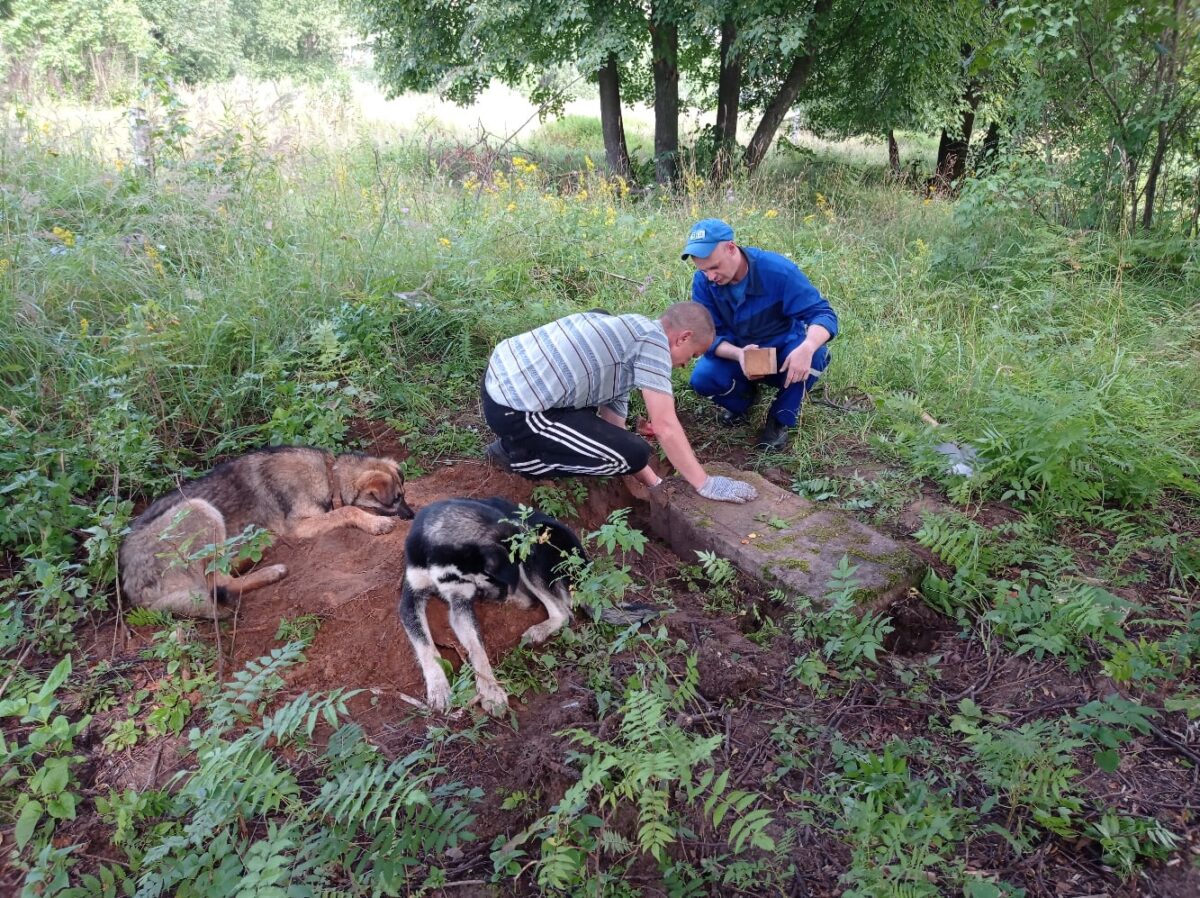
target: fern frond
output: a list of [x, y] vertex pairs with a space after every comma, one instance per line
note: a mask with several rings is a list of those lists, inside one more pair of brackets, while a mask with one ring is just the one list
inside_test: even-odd
[[229, 729], [234, 723], [250, 719], [254, 712], [252, 707], [258, 704], [282, 687], [281, 671], [302, 660], [305, 646], [302, 642], [291, 642], [267, 655], [247, 663], [245, 669], [235, 674], [214, 703], [209, 716], [216, 733], [222, 733]]

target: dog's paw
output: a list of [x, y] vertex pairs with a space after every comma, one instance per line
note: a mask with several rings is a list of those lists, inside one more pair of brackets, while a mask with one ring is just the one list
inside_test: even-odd
[[549, 620], [528, 628], [522, 636], [520, 642], [521, 646], [534, 645], [539, 645], [545, 642], [561, 628], [562, 624], [553, 625]]
[[398, 526], [398, 519], [391, 517], [374, 516], [371, 520], [367, 531], [373, 535], [381, 535], [392, 532]]
[[432, 711], [439, 712], [444, 712], [449, 709], [450, 701], [450, 688], [448, 682], [444, 683], [429, 685], [427, 689], [427, 704]]
[[480, 702], [485, 712], [494, 717], [502, 716], [508, 712], [508, 697], [506, 693], [497, 683], [480, 683], [478, 690]]

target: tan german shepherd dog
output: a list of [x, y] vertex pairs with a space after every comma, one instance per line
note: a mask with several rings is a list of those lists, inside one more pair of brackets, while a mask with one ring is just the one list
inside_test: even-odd
[[121, 580], [125, 594], [133, 604], [193, 617], [225, 617], [232, 611], [228, 603], [245, 593], [278, 581], [288, 573], [285, 565], [274, 564], [240, 577], [204, 571], [210, 559], [193, 557], [206, 546], [222, 544], [229, 535], [238, 535], [249, 525], [257, 525], [284, 539], [307, 539], [349, 525], [376, 536], [394, 530], [398, 519], [412, 519], [414, 512], [405, 502], [402, 476], [396, 461], [354, 453], [337, 455], [310, 447], [277, 447], [254, 452], [221, 464], [204, 477], [182, 484], [150, 505], [135, 519], [119, 553]]

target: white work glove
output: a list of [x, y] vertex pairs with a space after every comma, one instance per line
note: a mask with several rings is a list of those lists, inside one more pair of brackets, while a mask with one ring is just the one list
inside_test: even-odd
[[758, 494], [754, 487], [747, 483], [722, 476], [710, 475], [697, 491], [700, 496], [711, 500], [729, 502], [740, 504], [756, 498]]

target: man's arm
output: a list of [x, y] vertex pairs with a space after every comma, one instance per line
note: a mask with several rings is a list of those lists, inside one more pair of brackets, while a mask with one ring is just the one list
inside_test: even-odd
[[716, 501], [743, 503], [757, 498], [757, 490], [748, 483], [719, 475], [709, 476], [696, 458], [676, 413], [674, 400], [671, 395], [646, 389], [642, 392], [651, 419], [651, 425], [670, 462], [702, 497]]
[[695, 455], [676, 412], [674, 399], [671, 395], [647, 389], [642, 391], [653, 431], [671, 464], [694, 488], [699, 489], [709, 477]]
[[763, 375], [752, 376], [746, 372], [745, 363], [745, 350], [759, 348], [758, 343], [750, 343], [743, 347], [738, 346], [730, 342], [722, 342], [713, 350], [713, 354], [721, 358], [737, 361], [741, 367], [743, 375], [752, 381]]
[[808, 327], [806, 338], [802, 343], [785, 358], [780, 371], [785, 374], [784, 389], [795, 383], [805, 381], [808, 377], [811, 371], [812, 360], [815, 352], [831, 338], [830, 332], [824, 326], [813, 324]]

